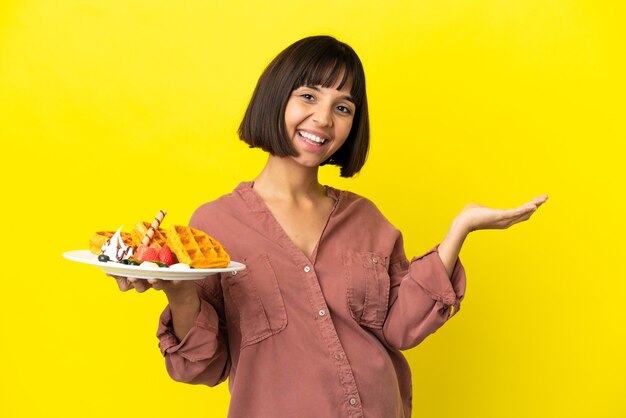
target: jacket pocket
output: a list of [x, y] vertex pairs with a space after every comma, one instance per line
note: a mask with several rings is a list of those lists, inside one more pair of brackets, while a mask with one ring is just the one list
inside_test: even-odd
[[367, 327], [381, 329], [387, 316], [390, 285], [390, 278], [387, 269], [388, 260], [383, 254], [373, 252], [345, 250], [343, 256], [347, 293], [347, 301], [352, 317], [360, 324]]
[[231, 300], [236, 312], [233, 319], [238, 320], [236, 324], [241, 334], [241, 348], [261, 341], [282, 331], [287, 325], [287, 317], [284, 302], [278, 284], [275, 273], [266, 254], [261, 254], [253, 258], [241, 260], [246, 265], [246, 269], [225, 277], [226, 298]]

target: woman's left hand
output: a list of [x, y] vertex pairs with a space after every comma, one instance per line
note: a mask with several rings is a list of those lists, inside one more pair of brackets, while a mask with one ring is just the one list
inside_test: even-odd
[[495, 209], [476, 204], [467, 204], [454, 220], [446, 236], [439, 246], [438, 253], [450, 278], [461, 248], [465, 239], [470, 232], [483, 229], [505, 229], [515, 224], [529, 219], [532, 215], [547, 199], [548, 195], [543, 195], [533, 199], [529, 202], [516, 208], [506, 210], [502, 209]]
[[484, 229], [505, 229], [515, 224], [529, 219], [534, 212], [549, 198], [544, 194], [531, 200], [530, 202], [512, 209], [497, 209], [475, 204], [470, 204], [466, 205], [455, 220], [464, 227], [468, 233], [474, 231]]

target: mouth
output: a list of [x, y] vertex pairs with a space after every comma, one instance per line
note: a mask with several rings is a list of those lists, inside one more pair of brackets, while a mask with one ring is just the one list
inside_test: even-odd
[[320, 146], [327, 142], [329, 140], [326, 138], [322, 138], [315, 135], [309, 132], [298, 130], [297, 132], [300, 137], [304, 139], [304, 141], [312, 145], [315, 145]]

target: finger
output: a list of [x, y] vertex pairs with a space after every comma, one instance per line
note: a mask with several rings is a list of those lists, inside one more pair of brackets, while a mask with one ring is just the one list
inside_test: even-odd
[[506, 224], [507, 223], [525, 215], [533, 213], [537, 208], [536, 206], [528, 204], [512, 209], [505, 211], [502, 218]]
[[128, 281], [133, 285], [135, 289], [138, 293], [142, 293], [149, 289], [151, 286], [146, 280], [142, 279], [133, 278], [129, 278]]
[[526, 212], [525, 212], [514, 218], [509, 220], [509, 224], [505, 227], [507, 228], [515, 224], [523, 222], [529, 219], [533, 215], [536, 210], [536, 208], [532, 208], [534, 209]]
[[539, 207], [547, 201], [548, 197], [549, 196], [545, 195], [545, 194], [534, 198], [529, 202], [523, 205], [516, 209], [520, 209], [519, 214], [524, 214], [528, 212], [532, 215]]
[[537, 208], [538, 208], [545, 203], [548, 199], [548, 195], [544, 194], [534, 199], [534, 203], [535, 203]]
[[129, 290], [133, 288], [132, 284], [128, 281], [126, 277], [111, 275], [112, 274], [108, 274], [106, 275], [112, 277], [115, 279], [118, 286], [119, 290], [124, 292]]
[[538, 207], [540, 206], [547, 201], [548, 197], [548, 195], [544, 194], [543, 195], [535, 197], [532, 200], [523, 206], [532, 205]]
[[157, 279], [148, 279], [147, 282], [151, 285], [153, 289], [158, 290], [163, 290], [163, 280]]

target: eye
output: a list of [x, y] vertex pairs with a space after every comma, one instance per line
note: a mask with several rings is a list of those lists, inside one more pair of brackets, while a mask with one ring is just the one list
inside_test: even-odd
[[339, 105], [338, 107], [337, 105], [337, 110], [338, 110], [342, 113], [346, 114], [350, 114], [352, 113], [351, 109], [345, 106], [341, 105]]
[[300, 95], [300, 96], [306, 100], [310, 100], [309, 101], [314, 99], [314, 96], [308, 93], [304, 93]]

